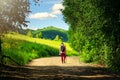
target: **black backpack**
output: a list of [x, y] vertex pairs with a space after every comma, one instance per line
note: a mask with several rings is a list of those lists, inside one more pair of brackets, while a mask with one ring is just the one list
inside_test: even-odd
[[65, 46], [61, 46], [61, 51], [64, 52], [65, 50]]

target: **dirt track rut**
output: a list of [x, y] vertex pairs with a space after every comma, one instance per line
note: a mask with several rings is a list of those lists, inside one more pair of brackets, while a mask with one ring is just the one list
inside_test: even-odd
[[36, 59], [31, 62], [25, 66], [20, 67], [16, 66], [5, 66], [0, 68], [1, 69], [0, 72], [0, 80], [120, 80], [120, 74], [118, 73], [114, 73], [109, 70], [106, 68], [100, 65], [87, 64], [85, 63], [79, 62], [79, 61], [78, 57], [67, 57], [66, 63], [62, 64], [60, 60], [60, 57], [50, 57], [48, 58], [42, 58]]

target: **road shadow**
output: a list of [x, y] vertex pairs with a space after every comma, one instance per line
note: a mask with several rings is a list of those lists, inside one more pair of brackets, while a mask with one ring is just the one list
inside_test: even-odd
[[110, 71], [108, 68], [100, 67], [82, 66], [68, 66], [70, 67], [64, 66], [9, 66], [5, 65], [1, 67], [0, 68], [0, 80], [120, 80], [120, 74], [119, 72], [117, 73]]

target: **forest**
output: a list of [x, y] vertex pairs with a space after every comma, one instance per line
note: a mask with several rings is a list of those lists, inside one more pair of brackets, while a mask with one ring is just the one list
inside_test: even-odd
[[69, 41], [68, 40], [68, 35], [67, 37], [68, 33], [67, 34], [68, 31], [63, 29], [57, 28], [53, 26], [49, 26], [47, 27], [46, 27], [42, 29], [33, 30], [27, 29], [22, 31], [21, 34], [23, 34], [27, 35], [29, 31], [30, 32], [31, 30], [32, 36], [32, 37], [36, 38], [40, 38], [53, 40], [57, 37], [56, 36], [60, 37], [58, 38], [65, 42]]

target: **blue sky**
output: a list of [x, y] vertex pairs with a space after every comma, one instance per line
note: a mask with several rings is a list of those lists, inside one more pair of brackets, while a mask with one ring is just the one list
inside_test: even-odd
[[30, 9], [32, 12], [32, 14], [31, 12], [27, 18], [28, 21], [30, 21], [30, 23], [28, 23], [28, 27], [31, 29], [36, 29], [40, 28], [39, 29], [50, 26], [54, 26], [60, 28], [68, 30], [68, 25], [64, 22], [62, 13], [61, 13], [60, 9], [64, 9], [63, 5], [62, 4], [62, 0], [40, 0], [39, 4], [40, 3], [39, 7], [38, 5], [35, 5], [35, 3], [31, 2]]

